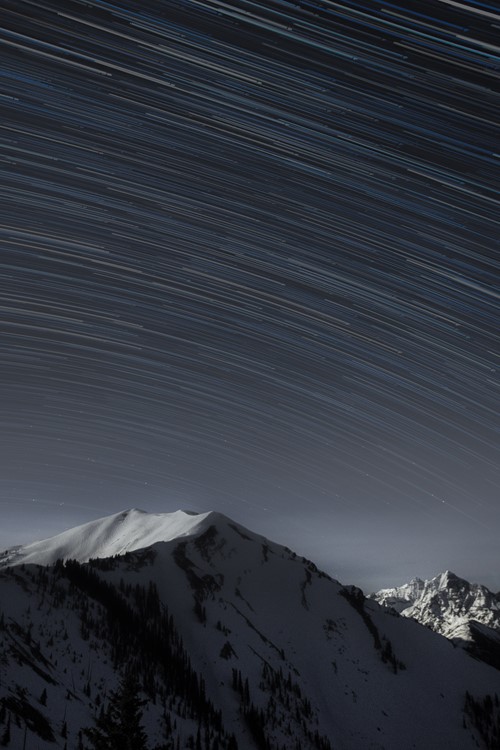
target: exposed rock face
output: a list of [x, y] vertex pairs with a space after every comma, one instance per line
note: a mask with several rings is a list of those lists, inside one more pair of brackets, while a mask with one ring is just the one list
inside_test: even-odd
[[416, 578], [405, 585], [390, 589], [384, 589], [370, 596], [376, 601], [385, 606], [393, 608], [401, 614], [416, 620], [448, 638], [467, 638], [470, 633], [469, 624], [473, 621], [494, 629], [500, 631], [500, 596], [491, 592], [484, 586], [466, 581], [449, 571], [447, 571], [426, 582]]
[[484, 586], [466, 581], [449, 570], [427, 581], [415, 578], [408, 584], [391, 589], [383, 589], [370, 597], [381, 604], [396, 611], [405, 617], [413, 619], [452, 640], [455, 644], [463, 647], [478, 658], [500, 670], [500, 595], [493, 593]]

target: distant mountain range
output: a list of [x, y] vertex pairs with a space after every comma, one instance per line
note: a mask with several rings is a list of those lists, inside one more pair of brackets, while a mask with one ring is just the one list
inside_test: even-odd
[[474, 621], [500, 631], [500, 594], [495, 594], [482, 585], [469, 582], [448, 571], [426, 581], [415, 578], [407, 584], [394, 588], [383, 589], [370, 597], [384, 606], [392, 607], [405, 616], [413, 618], [448, 638], [460, 638], [467, 639], [469, 622]]
[[4, 552], [0, 561], [0, 746], [23, 748], [80, 750], [98, 747], [94, 728], [104, 733], [119, 699], [123, 701], [125, 674], [134, 674], [145, 736], [133, 750], [345, 750], [462, 750], [497, 747], [500, 734], [500, 672], [431, 630], [367, 598], [358, 588], [342, 586], [307, 560], [217, 513], [148, 514], [135, 509], [89, 523], [44, 541]]
[[398, 587], [381, 590], [370, 597], [382, 605], [396, 611], [405, 617], [411, 618], [452, 640], [453, 642], [466, 648], [472, 653], [500, 669], [500, 594], [493, 593], [483, 585], [469, 582], [448, 571], [428, 580], [424, 581], [416, 577], [408, 583]]

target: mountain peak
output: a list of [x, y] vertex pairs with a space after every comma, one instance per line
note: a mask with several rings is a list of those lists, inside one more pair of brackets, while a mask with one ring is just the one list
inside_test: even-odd
[[459, 579], [459, 575], [458, 577], [454, 572], [450, 570], [447, 570], [438, 576], [439, 577], [443, 580], [454, 580]]
[[439, 575], [432, 579], [430, 583], [434, 583], [441, 589], [447, 589], [451, 587], [455, 588], [460, 585], [470, 585], [468, 582], [458, 576], [453, 572], [447, 569], [445, 572]]
[[[20, 748], [30, 732], [28, 745], [50, 750], [78, 747], [78, 736], [115, 697], [118, 672], [134, 671], [146, 706], [142, 722], [151, 747], [194, 747], [200, 720], [206, 739], [203, 746], [223, 749], [256, 747], [319, 750], [366, 747], [399, 750], [403, 733], [408, 747], [425, 750], [453, 747], [475, 749], [474, 708], [498, 687], [498, 674], [432, 633], [367, 602], [359, 588], [341, 586], [303, 557], [249, 530], [220, 513], [150, 513], [131, 508], [18, 550], [4, 565], [72, 557], [66, 564], [5, 568], [0, 574], [2, 680], [0, 686], [0, 701], [12, 715], [10, 745]], [[460, 710], [467, 692], [470, 698], [469, 714]], [[2, 736], [6, 735], [6, 711], [0, 721]], [[88, 557], [115, 557], [81, 564]], [[425, 584], [418, 579], [409, 586], [416, 591]], [[38, 719], [27, 725], [26, 716]]]
[[405, 616], [414, 619], [447, 637], [464, 639], [464, 633], [469, 633], [469, 623], [474, 621], [500, 631], [500, 611], [498, 598], [484, 586], [470, 583], [449, 570], [446, 571], [429, 580], [413, 579], [409, 584], [391, 589], [384, 589], [371, 596], [381, 604], [392, 607]]
[[217, 514], [212, 512], [196, 513], [179, 510], [169, 513], [149, 513], [141, 509], [131, 508], [70, 529], [50, 538], [10, 549], [0, 555], [0, 567], [29, 563], [45, 565], [52, 564], [58, 559], [74, 559], [80, 562], [85, 562], [92, 558], [111, 557], [147, 547], [159, 542], [167, 542], [179, 537], [185, 537], [202, 530], [203, 524], [208, 521], [212, 523]]

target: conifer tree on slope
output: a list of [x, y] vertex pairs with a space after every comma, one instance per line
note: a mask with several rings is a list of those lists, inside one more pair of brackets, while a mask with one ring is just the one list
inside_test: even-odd
[[117, 690], [112, 692], [107, 708], [96, 718], [94, 727], [85, 730], [85, 734], [89, 741], [91, 750], [147, 750], [147, 738], [141, 722], [142, 716], [142, 707], [145, 702], [139, 699], [139, 687], [137, 681], [132, 674], [128, 673], [123, 677]]

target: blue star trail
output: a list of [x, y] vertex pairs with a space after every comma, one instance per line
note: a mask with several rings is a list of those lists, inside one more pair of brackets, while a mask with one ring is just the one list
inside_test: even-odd
[[497, 588], [500, 468], [500, 262], [499, 229], [500, 13], [493, 3], [444, 0], [398, 2], [205, 0], [124, 2], [6, 0], [0, 22], [1, 77], [0, 98], [0, 414], [2, 419], [0, 498], [2, 548], [55, 533], [73, 524], [135, 505], [150, 510], [217, 509], [315, 559], [339, 578], [372, 588], [449, 569]]

